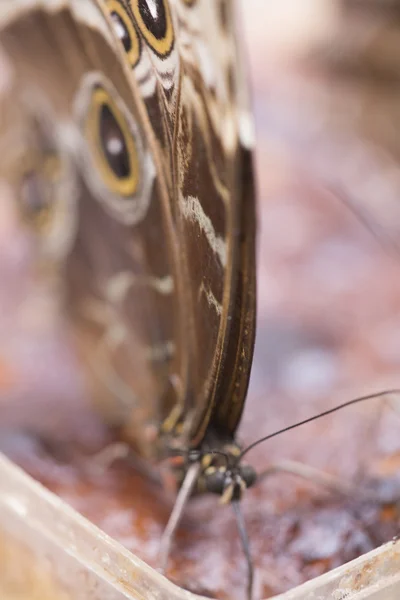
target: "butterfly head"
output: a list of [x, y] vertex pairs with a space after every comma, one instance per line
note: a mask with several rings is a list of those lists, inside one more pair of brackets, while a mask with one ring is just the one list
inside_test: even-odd
[[226, 504], [231, 502], [240, 500], [243, 494], [248, 488], [253, 486], [257, 479], [257, 475], [253, 467], [247, 464], [238, 464], [230, 468], [225, 466], [217, 467], [211, 467], [204, 473], [205, 485], [208, 492], [220, 495], [221, 503]]
[[220, 496], [221, 503], [225, 504], [235, 501], [240, 500], [244, 492], [255, 484], [257, 479], [257, 474], [253, 467], [238, 460], [240, 456], [240, 449], [235, 445], [229, 445], [222, 451], [208, 453], [203, 456], [202, 463], [204, 468], [202, 474], [203, 486], [207, 492]]

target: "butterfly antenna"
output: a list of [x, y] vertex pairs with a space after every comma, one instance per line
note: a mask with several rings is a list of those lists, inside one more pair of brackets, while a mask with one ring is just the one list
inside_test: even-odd
[[373, 223], [371, 219], [365, 211], [356, 204], [360, 203], [348, 196], [342, 186], [336, 185], [327, 185], [326, 189], [334, 195], [336, 199], [337, 199], [349, 209], [374, 237], [383, 248], [387, 252], [393, 255], [393, 251], [397, 256], [400, 252], [400, 248], [397, 241], [394, 240], [392, 235], [387, 232], [389, 231], [382, 231], [382, 227]]
[[236, 464], [238, 464], [242, 459], [244, 455], [258, 445], [281, 434], [318, 419], [331, 414], [344, 408], [366, 401], [374, 399], [397, 394], [400, 395], [400, 389], [391, 389], [355, 398], [330, 409], [313, 416], [277, 431], [259, 439], [252, 443], [246, 448], [241, 453], [237, 459]]
[[232, 506], [234, 511], [241, 543], [246, 559], [248, 569], [247, 592], [247, 596], [248, 600], [252, 599], [254, 572], [252, 557], [251, 556], [249, 540], [243, 514], [240, 507], [240, 502], [236, 500], [232, 502]]

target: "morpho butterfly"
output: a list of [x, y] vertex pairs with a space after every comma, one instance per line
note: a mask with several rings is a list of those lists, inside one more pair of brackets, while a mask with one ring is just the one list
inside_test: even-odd
[[249, 568], [248, 594], [252, 587], [252, 564], [239, 502], [244, 491], [256, 482], [255, 470], [242, 462], [243, 453], [234, 439], [244, 405], [252, 361], [255, 332], [255, 202], [251, 152], [253, 135], [240, 53], [237, 46], [237, 16], [233, 2], [222, 0], [16, 0], [0, 4], [0, 57], [3, 66], [0, 84], [2, 154], [0, 164], [1, 176], [15, 196], [20, 217], [33, 236], [38, 270], [68, 317], [89, 370], [93, 395], [108, 419], [136, 454], [152, 464], [170, 457], [174, 479], [180, 492], [161, 544], [161, 561], [165, 567], [173, 535], [188, 497], [195, 491], [213, 492], [234, 507]]

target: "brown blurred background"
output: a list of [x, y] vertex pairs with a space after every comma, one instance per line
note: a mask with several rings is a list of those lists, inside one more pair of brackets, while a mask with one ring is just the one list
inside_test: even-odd
[[[259, 304], [257, 342], [250, 392], [239, 434], [245, 443], [358, 395], [400, 385], [400, 255], [398, 251], [400, 220], [399, 121], [400, 101], [400, 3], [393, 0], [280, 0], [242, 0], [243, 34], [248, 50], [257, 133], [256, 160], [259, 192], [258, 289]], [[125, 463], [101, 474], [89, 469], [90, 456], [110, 441], [109, 434], [88, 405], [73, 353], [52, 309], [52, 302], [36, 287], [33, 296], [28, 248], [12, 212], [0, 206], [0, 399], [1, 447], [13, 459], [146, 561], [155, 564], [160, 536], [174, 501]], [[364, 502], [360, 496], [348, 499], [287, 475], [273, 476], [248, 494], [243, 503], [257, 569], [257, 587], [263, 597], [277, 594], [364, 552], [397, 533], [399, 516], [396, 507], [400, 416], [378, 400], [346, 410], [259, 446], [247, 458], [260, 470], [281, 459], [296, 459], [378, 491], [383, 503]], [[244, 597], [246, 569], [230, 507], [217, 508], [215, 498], [198, 498], [189, 507], [175, 544], [170, 577], [191, 589], [225, 598]]]

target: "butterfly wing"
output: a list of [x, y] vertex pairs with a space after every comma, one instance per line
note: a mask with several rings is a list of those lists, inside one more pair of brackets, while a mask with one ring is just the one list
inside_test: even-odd
[[116, 37], [101, 5], [89, 0], [64, 3], [53, 1], [37, 3], [15, 2], [11, 9], [0, 8], [0, 44], [10, 72], [8, 89], [2, 91], [2, 119], [0, 136], [4, 144], [11, 140], [12, 153], [2, 163], [2, 177], [12, 188], [21, 220], [31, 239], [37, 262], [37, 273], [73, 323], [79, 345], [90, 366], [95, 396], [116, 424], [124, 424], [143, 453], [151, 453], [152, 425], [157, 427], [168, 398], [174, 395], [170, 374], [181, 370], [175, 361], [175, 346], [182, 347], [176, 282], [178, 278], [178, 248], [171, 215], [169, 198], [158, 149], [142, 100], [128, 71]]
[[[254, 209], [250, 151], [251, 125], [236, 42], [235, 10], [230, 2], [209, 3], [201, 0], [138, 2], [77, 0], [66, 3], [50, 0], [40, 2], [17, 2], [1, 14], [1, 42], [14, 72], [15, 86], [3, 102], [10, 107], [16, 97], [28, 129], [36, 130], [30, 153], [41, 156], [42, 146], [54, 146], [64, 181], [73, 182], [74, 193], [60, 192], [62, 203], [48, 201], [46, 227], [33, 230], [38, 257], [47, 263], [61, 290], [60, 299], [75, 327], [79, 344], [90, 363], [95, 397], [143, 454], [152, 454], [152, 432], [163, 422], [164, 431], [182, 432], [182, 420], [191, 445], [199, 445], [211, 425], [233, 434], [240, 418], [250, 372], [255, 328]], [[22, 217], [35, 225], [37, 213], [22, 205]], [[60, 240], [65, 243], [53, 253], [54, 247]]]
[[[179, 125], [176, 129], [176, 143], [179, 157], [178, 192], [183, 237], [187, 250], [187, 269], [190, 274], [191, 287], [188, 291], [194, 308], [196, 361], [193, 376], [198, 408], [192, 431], [192, 443], [196, 446], [210, 427], [230, 436], [234, 434], [242, 413], [251, 368], [255, 330], [255, 208], [251, 156], [252, 134], [246, 87], [238, 46], [235, 2], [199, 2], [180, 3], [181, 9], [179, 16], [182, 57]], [[190, 144], [187, 144], [188, 128], [186, 123], [191, 123]], [[201, 137], [196, 135], [197, 129], [206, 133]]]
[[[118, 4], [120, 20], [123, 9], [132, 19], [141, 50], [140, 57], [133, 67], [157, 136], [160, 141], [167, 170], [171, 167], [170, 190], [171, 209], [179, 243], [183, 303], [182, 308], [189, 354], [187, 380], [179, 385], [182, 394], [181, 409], [185, 420], [191, 420], [190, 441], [193, 446], [200, 444], [210, 424], [231, 434], [235, 431], [241, 415], [251, 366], [255, 327], [255, 212], [250, 150], [252, 140], [251, 123], [241, 62], [238, 54], [234, 3], [200, 0], [167, 2], [163, 0], [151, 3], [132, 0], [126, 3], [108, 2], [115, 12]], [[173, 418], [167, 426], [176, 424]]]

